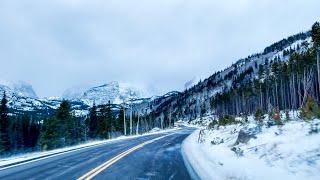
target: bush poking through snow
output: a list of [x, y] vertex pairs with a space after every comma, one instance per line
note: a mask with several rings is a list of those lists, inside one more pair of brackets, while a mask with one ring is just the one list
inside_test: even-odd
[[217, 120], [214, 120], [210, 122], [208, 126], [208, 129], [214, 129], [216, 125], [218, 125], [219, 124]]
[[225, 115], [219, 118], [219, 126], [224, 126], [234, 124], [238, 123], [235, 121], [235, 117], [234, 117], [230, 115]]
[[257, 109], [254, 115], [255, 119], [256, 120], [260, 122], [264, 119], [263, 110], [262, 112], [261, 108], [257, 108]]
[[276, 124], [281, 124], [281, 116], [280, 112], [279, 107], [276, 107], [273, 114], [273, 119], [275, 120]]
[[288, 110], [286, 110], [285, 113], [285, 121], [290, 121], [290, 115]]
[[320, 109], [317, 103], [313, 98], [309, 96], [307, 99], [307, 101], [304, 106], [301, 110], [300, 115], [302, 119], [306, 120], [310, 120], [316, 118], [320, 118]]
[[218, 145], [224, 143], [224, 140], [223, 139], [219, 137], [217, 137], [213, 138], [213, 140], [211, 142], [212, 145]]
[[243, 156], [243, 150], [241, 148], [237, 147], [232, 147], [231, 150], [232, 151], [239, 157]]
[[310, 127], [310, 128], [309, 134], [316, 134], [320, 132], [319, 125], [319, 123], [317, 122], [311, 122]]
[[243, 116], [244, 123], [248, 123], [249, 119], [248, 121], [248, 114], [246, 113], [244, 113]]

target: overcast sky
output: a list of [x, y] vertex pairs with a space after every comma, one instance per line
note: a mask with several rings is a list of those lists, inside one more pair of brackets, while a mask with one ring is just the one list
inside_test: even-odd
[[308, 30], [314, 22], [320, 19], [320, 0], [149, 0], [13, 0], [0, 0], [0, 79], [12, 81], [22, 80], [31, 83], [39, 96], [59, 96], [68, 88], [81, 85], [95, 86], [110, 81], [119, 81], [153, 89], [160, 93], [176, 89], [182, 90], [185, 82], [195, 77], [205, 78], [214, 72], [222, 69], [239, 59], [260, 51], [265, 47], [276, 41], [293, 34]]

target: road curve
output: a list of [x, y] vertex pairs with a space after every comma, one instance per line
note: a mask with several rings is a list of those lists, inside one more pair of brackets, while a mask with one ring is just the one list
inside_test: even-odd
[[93, 147], [82, 149], [43, 159], [34, 162], [26, 163], [2, 170], [0, 170], [0, 179], [12, 180], [21, 179], [69, 179], [88, 179], [121, 179], [181, 179], [186, 180], [191, 179], [183, 160], [181, 153], [181, 142], [194, 130], [189, 128], [184, 128], [179, 130], [129, 139], [112, 142]]

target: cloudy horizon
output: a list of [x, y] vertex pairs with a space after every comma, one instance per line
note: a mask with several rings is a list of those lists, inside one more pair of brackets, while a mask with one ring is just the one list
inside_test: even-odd
[[34, 0], [20, 2], [16, 0], [5, 0], [0, 2], [0, 64], [3, 68], [0, 72], [0, 79], [11, 81], [21, 80], [30, 83], [40, 97], [61, 96], [63, 92], [71, 87], [88, 86], [95, 86], [107, 83], [111, 81], [117, 81], [148, 89], [160, 94], [173, 90], [182, 90], [186, 82], [197, 77], [204, 79], [216, 71], [224, 69], [240, 59], [261, 51], [267, 46], [291, 35], [309, 30], [314, 22], [320, 20], [320, 13], [318, 9], [320, 2], [316, 0], [284, 0], [280, 2], [275, 0], [232, 0], [226, 1], [168, 0], [156, 1], [140, 0], [136, 1], [124, 0], [94, 0], [90, 1], [80, 0], [60, 0], [49, 2]]

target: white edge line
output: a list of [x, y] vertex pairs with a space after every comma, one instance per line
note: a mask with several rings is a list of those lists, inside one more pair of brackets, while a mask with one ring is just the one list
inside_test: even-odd
[[[91, 148], [102, 145], [109, 143], [111, 142], [103, 142], [98, 144], [97, 144], [81, 148], [72, 150], [66, 150], [66, 152], [57, 152], [57, 154], [45, 155], [43, 155], [47, 157], [44, 157], [40, 158], [42, 157], [33, 160], [27, 161], [29, 160], [26, 160], [27, 162], [20, 163], [9, 166], [2, 168], [0, 168], [0, 172], [1, 171], [11, 168], [27, 164], [43, 160], [54, 157], [70, 153], [77, 151], [83, 150], [86, 149]], [[140, 138], [138, 137], [134, 137], [130, 138], [124, 139], [119, 139], [119, 141], [124, 140], [136, 138]], [[173, 132], [172, 134], [168, 134], [170, 135], [174, 134]], [[145, 136], [141, 136], [139, 137], [143, 137]], [[154, 134], [149, 134], [152, 135]], [[165, 131], [164, 133], [166, 133]], [[116, 139], [115, 141], [117, 141]]]

